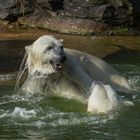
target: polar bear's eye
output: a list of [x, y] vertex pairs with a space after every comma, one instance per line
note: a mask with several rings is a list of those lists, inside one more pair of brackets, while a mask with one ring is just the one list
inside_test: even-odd
[[54, 48], [51, 46], [46, 49], [48, 50], [52, 50]]
[[45, 54], [46, 52], [51, 50], [55, 47], [52, 46], [47, 47], [44, 51]]

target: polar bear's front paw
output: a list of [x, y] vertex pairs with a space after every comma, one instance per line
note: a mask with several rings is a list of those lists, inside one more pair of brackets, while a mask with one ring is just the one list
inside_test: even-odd
[[110, 85], [104, 85], [103, 83], [95, 82], [94, 82], [91, 87], [90, 92], [91, 90], [91, 95], [89, 97], [88, 103], [88, 107], [87, 111], [94, 113], [106, 113], [116, 108], [121, 102], [121, 100], [117, 94], [112, 88]]

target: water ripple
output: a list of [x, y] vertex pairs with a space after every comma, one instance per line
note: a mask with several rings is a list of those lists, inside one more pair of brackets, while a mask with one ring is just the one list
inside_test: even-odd
[[16, 80], [17, 73], [15, 72], [13, 73], [0, 74], [0, 81], [7, 81], [12, 80]]

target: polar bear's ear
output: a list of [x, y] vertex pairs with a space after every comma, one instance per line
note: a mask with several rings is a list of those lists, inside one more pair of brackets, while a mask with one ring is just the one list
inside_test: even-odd
[[59, 40], [62, 44], [64, 40], [62, 39]]
[[27, 45], [29, 46], [25, 46], [25, 48], [26, 52], [30, 52], [31, 50], [31, 46], [33, 45]]

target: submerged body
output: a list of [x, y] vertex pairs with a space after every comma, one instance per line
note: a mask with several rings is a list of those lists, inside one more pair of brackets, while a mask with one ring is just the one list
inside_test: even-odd
[[[27, 79], [23, 85], [22, 90], [29, 93], [42, 92], [47, 94], [51, 93], [51, 95], [68, 98], [70, 99], [74, 99], [87, 104], [88, 105], [87, 110], [93, 113], [106, 113], [109, 111], [113, 110], [119, 106], [125, 103], [118, 95], [115, 91], [116, 90], [127, 92], [132, 90], [128, 83], [126, 79], [122, 76], [106, 62], [94, 56], [78, 51], [70, 49], [63, 49], [62, 46], [63, 45], [61, 40], [58, 40], [52, 36], [42, 36], [30, 46], [26, 47], [27, 52], [28, 56], [27, 57], [28, 75]], [[29, 78], [33, 76], [35, 78]]]

